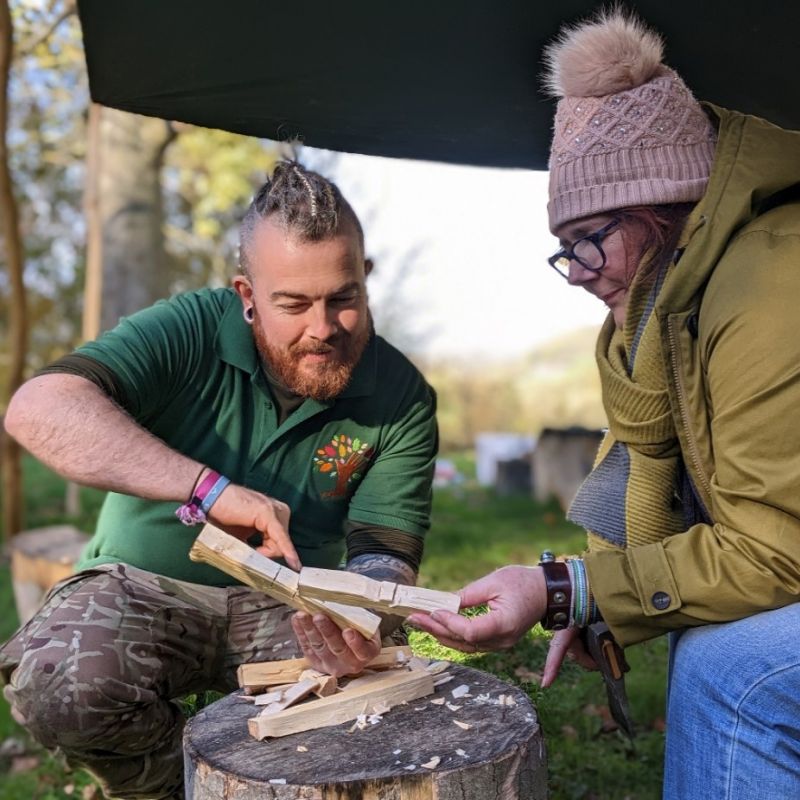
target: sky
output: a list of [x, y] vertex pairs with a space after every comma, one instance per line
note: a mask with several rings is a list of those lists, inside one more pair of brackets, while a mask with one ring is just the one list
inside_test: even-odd
[[546, 224], [547, 172], [454, 166], [435, 163], [306, 150], [302, 158], [333, 179], [354, 207], [365, 228], [367, 254], [375, 258], [376, 268], [368, 283], [379, 329], [382, 309], [400, 315], [414, 340], [414, 349], [427, 357], [511, 360], [568, 331], [589, 325], [599, 326], [606, 313], [603, 305], [578, 287], [570, 287], [545, 261], [558, 247]]

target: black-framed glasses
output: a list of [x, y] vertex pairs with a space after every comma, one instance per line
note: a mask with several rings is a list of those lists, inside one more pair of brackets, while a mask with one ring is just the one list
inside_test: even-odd
[[594, 272], [600, 272], [606, 264], [607, 259], [601, 243], [620, 223], [620, 219], [614, 219], [598, 230], [575, 241], [570, 248], [562, 248], [548, 259], [548, 264], [563, 277], [568, 279], [570, 262], [574, 260], [585, 269]]

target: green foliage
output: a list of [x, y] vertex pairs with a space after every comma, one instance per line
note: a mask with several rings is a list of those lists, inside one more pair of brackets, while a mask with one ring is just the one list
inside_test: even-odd
[[180, 125], [178, 137], [166, 152], [163, 173], [165, 197], [167, 247], [171, 255], [176, 290], [195, 288], [211, 283], [218, 285], [226, 285], [237, 267], [238, 223], [257, 188], [263, 183], [278, 157], [278, 147], [264, 141], [223, 131]]

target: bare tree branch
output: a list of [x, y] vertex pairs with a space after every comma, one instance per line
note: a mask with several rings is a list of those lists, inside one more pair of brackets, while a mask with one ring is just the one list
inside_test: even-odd
[[45, 30], [28, 41], [20, 44], [16, 49], [17, 56], [24, 56], [29, 55], [41, 44], [48, 40], [61, 23], [77, 12], [77, 4], [76, 0], [68, 0], [63, 10], [51, 23]]

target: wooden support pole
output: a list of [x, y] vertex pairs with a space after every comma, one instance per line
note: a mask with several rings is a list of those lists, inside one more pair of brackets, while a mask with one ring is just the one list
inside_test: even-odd
[[192, 560], [207, 563], [231, 575], [244, 583], [273, 597], [291, 607], [311, 614], [320, 613], [327, 615], [341, 628], [353, 628], [367, 638], [372, 638], [378, 630], [380, 618], [367, 610], [342, 604], [301, 597], [298, 592], [298, 573], [262, 555], [248, 545], [207, 522], [193, 544], [189, 556]]
[[460, 598], [457, 594], [377, 580], [353, 572], [303, 567], [299, 574], [299, 591], [302, 597], [368, 607], [382, 612], [405, 616], [417, 611], [430, 612], [437, 610], [445, 610], [458, 613], [460, 606]]

